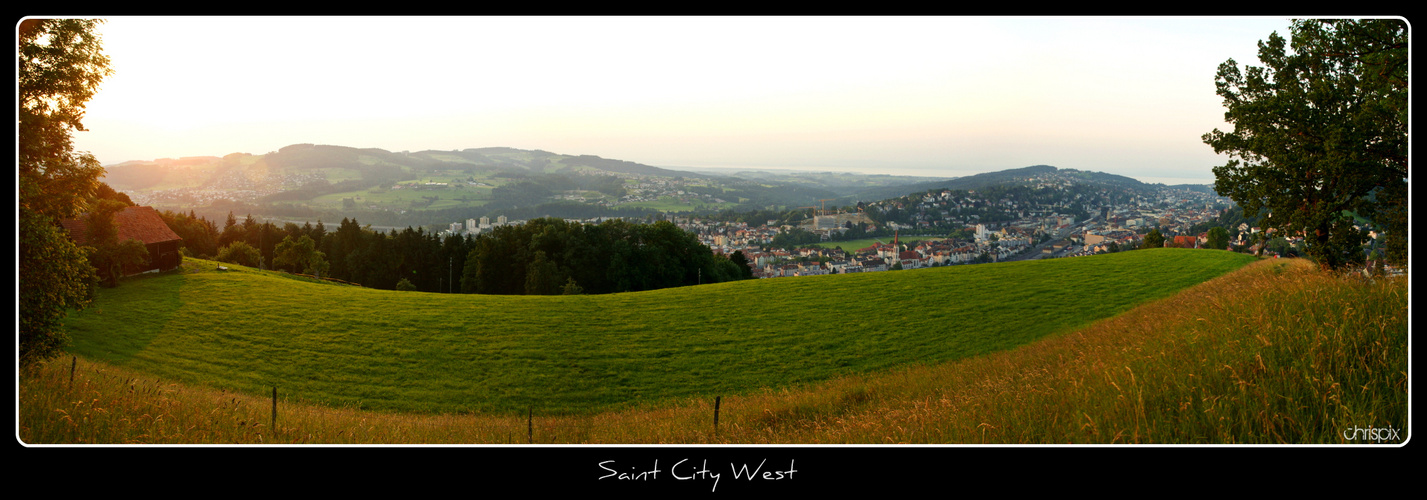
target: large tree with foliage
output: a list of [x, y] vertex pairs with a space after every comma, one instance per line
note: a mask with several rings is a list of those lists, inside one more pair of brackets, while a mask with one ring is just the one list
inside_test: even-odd
[[1142, 243], [1142, 248], [1158, 248], [1163, 247], [1165, 243], [1165, 239], [1160, 231], [1156, 228], [1148, 232], [1144, 237]]
[[19, 311], [19, 356], [23, 366], [56, 355], [66, 345], [66, 338], [61, 326], [67, 308], [82, 308], [91, 300], [97, 278], [94, 268], [88, 263], [86, 254], [74, 244], [67, 233], [47, 219], [32, 211], [22, 209], [20, 214], [19, 269], [20, 294], [17, 307]]
[[1206, 244], [1207, 248], [1223, 250], [1227, 248], [1229, 243], [1229, 236], [1227, 230], [1220, 226], [1216, 226], [1208, 230]]
[[1219, 66], [1216, 91], [1224, 100], [1226, 121], [1234, 125], [1233, 132], [1214, 131], [1202, 137], [1217, 152], [1231, 156], [1226, 165], [1215, 168], [1216, 190], [1244, 206], [1246, 213], [1270, 212], [1263, 224], [1305, 238], [1306, 252], [1324, 267], [1335, 268], [1362, 262], [1365, 231], [1355, 229], [1350, 212], [1369, 219], [1387, 234], [1390, 255], [1400, 262], [1406, 259], [1407, 236], [1408, 114], [1408, 35], [1405, 21], [1385, 19], [1381, 20], [1299, 20], [1292, 23], [1290, 43], [1275, 33], [1259, 43], [1259, 57], [1264, 67], [1247, 66], [1243, 71], [1232, 59]]
[[99, 82], [111, 73], [108, 58], [102, 54], [100, 40], [93, 30], [100, 21], [77, 19], [29, 19], [21, 22], [19, 28], [18, 67], [19, 171], [21, 207], [55, 219], [76, 217], [96, 191], [103, 168], [92, 155], [76, 153], [73, 149], [71, 133], [85, 130], [81, 124], [86, 102], [97, 92]]
[[304, 234], [295, 239], [290, 235], [285, 237], [275, 248], [275, 256], [273, 263], [278, 266], [291, 266], [295, 269], [299, 269], [303, 273], [321, 276], [325, 275], [330, 267], [323, 252], [316, 250], [316, 242], [310, 237]]
[[85, 255], [58, 226], [58, 220], [77, 217], [98, 188], [103, 169], [92, 155], [74, 152], [71, 132], [84, 129], [81, 123], [86, 102], [95, 94], [102, 79], [111, 73], [98, 36], [93, 31], [99, 21], [78, 19], [25, 19], [19, 25], [17, 46], [19, 239], [19, 355], [22, 366], [58, 354], [66, 342], [60, 325], [67, 309], [84, 307], [92, 296], [96, 276]]
[[237, 264], [252, 267], [258, 267], [262, 259], [259, 251], [255, 248], [243, 241], [236, 241], [219, 249], [214, 259], [221, 262]]
[[90, 210], [85, 218], [87, 222], [88, 246], [84, 247], [88, 253], [90, 262], [98, 271], [99, 276], [111, 287], [117, 287], [119, 278], [123, 275], [124, 268], [141, 266], [148, 261], [148, 252], [146, 246], [140, 241], [130, 238], [122, 241], [118, 240], [118, 228], [115, 222], [115, 215], [127, 207], [121, 202], [110, 199], [96, 199], [90, 206]]

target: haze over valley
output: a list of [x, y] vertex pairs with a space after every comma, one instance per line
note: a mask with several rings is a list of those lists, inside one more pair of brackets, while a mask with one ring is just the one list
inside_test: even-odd
[[1259, 39], [1290, 24], [1284, 17], [418, 17], [119, 17], [97, 27], [115, 71], [87, 106], [84, 132], [75, 134], [76, 149], [92, 152], [105, 166], [131, 161], [242, 153], [260, 155], [292, 144], [313, 143], [399, 151], [451, 151], [494, 146], [611, 158], [684, 171], [721, 167], [828, 171], [950, 178], [1041, 164], [1128, 176], [1153, 184], [1212, 183], [1211, 167], [1224, 161], [1201, 143], [1200, 135], [1224, 124], [1220, 99], [1214, 95], [1213, 72], [1226, 58], [1252, 62]]

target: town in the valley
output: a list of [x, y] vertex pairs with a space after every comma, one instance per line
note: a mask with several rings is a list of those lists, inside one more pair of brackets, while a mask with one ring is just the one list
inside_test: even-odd
[[[1139, 248], [1146, 233], [1154, 229], [1165, 235], [1166, 246], [1205, 248], [1207, 235], [1196, 228], [1217, 219], [1233, 205], [1228, 199], [1200, 190], [1160, 188], [1155, 196], [1106, 186], [1093, 189], [1071, 183], [1050, 181], [1025, 185], [1018, 189], [964, 190], [943, 189], [848, 207], [802, 207], [805, 217], [798, 221], [735, 221], [727, 214], [696, 216], [673, 215], [666, 219], [694, 235], [717, 254], [743, 253], [756, 277], [767, 278], [883, 271], [1020, 260], [1081, 256]], [[502, 216], [475, 218], [449, 224], [443, 234], [478, 235], [500, 226], [521, 223]], [[1251, 247], [1260, 228], [1242, 224], [1230, 231], [1230, 244]], [[603, 217], [570, 222], [600, 223]], [[1037, 202], [1036, 197], [1055, 201]]]

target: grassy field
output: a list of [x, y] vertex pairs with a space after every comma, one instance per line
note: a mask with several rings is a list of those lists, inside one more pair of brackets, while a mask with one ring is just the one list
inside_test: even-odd
[[[437, 173], [423, 173], [416, 179], [401, 182], [403, 189], [366, 189], [321, 195], [312, 199], [312, 205], [336, 209], [342, 207], [344, 199], [353, 198], [359, 206], [375, 205], [380, 208], [399, 210], [412, 208], [412, 202], [424, 202], [426, 197], [434, 197], [439, 199], [421, 209], [435, 210], [462, 207], [478, 207], [487, 203], [492, 197], [492, 187], [466, 185], [469, 179], [495, 186], [507, 183], [507, 179], [494, 177], [487, 173], [474, 174], [463, 170], [455, 169]], [[336, 182], [361, 176], [355, 171], [340, 169], [323, 169], [329, 182]], [[414, 188], [428, 182], [447, 183], [446, 187]]]
[[352, 198], [360, 206], [373, 205], [380, 208], [395, 209], [410, 209], [413, 202], [424, 202], [426, 197], [435, 197], [439, 199], [422, 209], [432, 210], [459, 207], [475, 207], [483, 205], [491, 199], [491, 188], [481, 187], [468, 187], [456, 188], [445, 187], [441, 188], [414, 189], [410, 188], [398, 189], [362, 190], [340, 193], [334, 193], [315, 197], [312, 202], [317, 205], [335, 208], [343, 206], [343, 199]]
[[[891, 244], [894, 239], [890, 236], [885, 237], [870, 238], [842, 241], [830, 241], [807, 246], [826, 248], [830, 249], [840, 247], [845, 251], [850, 252], [870, 247], [875, 243], [879, 241], [886, 244]], [[918, 242], [925, 241], [940, 241], [946, 239], [941, 237], [927, 236], [902, 236], [896, 239], [901, 244], [905, 244], [913, 248]]]
[[617, 205], [623, 208], [645, 208], [667, 212], [677, 212], [698, 209], [723, 210], [736, 207], [737, 203], [730, 202], [722, 203], [715, 203], [698, 199], [693, 202], [685, 202], [676, 197], [668, 196], [662, 196], [656, 201], [623, 202]]
[[362, 179], [362, 172], [353, 169], [343, 168], [334, 168], [327, 168], [315, 169], [316, 172], [320, 172], [328, 182], [334, 183], [351, 180]]
[[851, 374], [812, 384], [789, 385], [723, 398], [717, 432], [712, 425], [713, 398], [691, 397], [643, 407], [579, 415], [553, 415], [537, 409], [529, 422], [524, 414], [422, 415], [364, 411], [311, 404], [284, 388], [273, 426], [271, 393], [247, 394], [176, 382], [130, 368], [79, 358], [72, 373], [68, 356], [40, 366], [20, 376], [19, 438], [26, 443], [785, 443], [1235, 443], [1376, 444], [1355, 433], [1358, 429], [1392, 429], [1398, 437], [1379, 442], [1398, 445], [1407, 438], [1407, 277], [1369, 280], [1326, 274], [1299, 260], [1265, 260], [1110, 318], [1015, 348], [944, 363], [907, 365], [865, 374]]
[[311, 401], [385, 411], [516, 413], [535, 407], [553, 413], [589, 413], [690, 397], [747, 393], [918, 363], [931, 364], [1004, 350], [1085, 325], [1236, 269], [1252, 257], [1220, 251], [1166, 249], [1072, 259], [727, 283], [638, 293], [585, 296], [491, 296], [408, 293], [312, 283], [254, 270], [215, 271], [212, 262], [190, 260], [181, 273], [130, 280], [117, 289], [104, 289], [92, 307], [69, 317], [73, 353], [180, 382], [260, 395], [274, 387]]

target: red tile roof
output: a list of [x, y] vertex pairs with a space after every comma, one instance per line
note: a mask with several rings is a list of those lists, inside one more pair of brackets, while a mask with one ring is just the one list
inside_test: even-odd
[[[146, 244], [177, 240], [182, 239], [166, 225], [156, 210], [147, 206], [131, 206], [115, 214], [115, 222], [117, 229], [117, 239], [122, 242], [128, 239], [136, 239]], [[61, 221], [63, 226], [67, 230], [78, 245], [88, 245], [88, 229], [85, 217]]]

